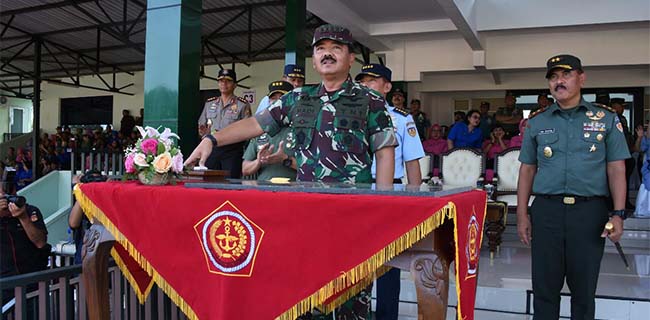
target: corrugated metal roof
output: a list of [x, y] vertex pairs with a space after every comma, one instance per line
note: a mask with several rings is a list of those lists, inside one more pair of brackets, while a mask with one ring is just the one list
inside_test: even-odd
[[[66, 75], [60, 64], [70, 69], [70, 73], [76, 73], [76, 56], [82, 53], [89, 64], [95, 65], [97, 41], [97, 27], [102, 26], [99, 57], [102, 63], [101, 71], [112, 70], [111, 64], [123, 70], [142, 70], [144, 66], [144, 52], [146, 32], [142, 32], [146, 25], [146, 12], [142, 12], [146, 0], [127, 0], [126, 31], [137, 32], [127, 35], [124, 29], [123, 1], [99, 1], [77, 0], [76, 6], [62, 0], [6, 0], [0, 2], [0, 29], [6, 29], [0, 40], [0, 57], [4, 65], [22, 46], [11, 47], [36, 35], [42, 37], [49, 51], [42, 49], [44, 78]], [[203, 37], [210, 35], [210, 47], [216, 56], [216, 61], [206, 49], [204, 59], [206, 64], [272, 59], [283, 59], [285, 39], [281, 37], [284, 31], [286, 9], [283, 1], [271, 0], [203, 0], [203, 13], [201, 20]], [[32, 45], [0, 71], [0, 87], [17, 85], [17, 82], [7, 81], [18, 78], [13, 73], [32, 72], [34, 51]], [[314, 19], [305, 33], [307, 44], [311, 39], [313, 24], [321, 19]], [[247, 5], [252, 8], [250, 52], [249, 47], [249, 14]], [[94, 72], [82, 64], [82, 75]], [[57, 56], [58, 64], [50, 52]], [[60, 46], [75, 51], [68, 52]], [[142, 48], [139, 52], [133, 46]], [[307, 20], [313, 16], [308, 13]], [[34, 7], [43, 9], [35, 11]]]

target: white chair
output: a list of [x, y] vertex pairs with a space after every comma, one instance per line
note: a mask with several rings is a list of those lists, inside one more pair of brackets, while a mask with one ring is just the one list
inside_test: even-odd
[[[510, 148], [503, 151], [495, 156], [494, 176], [495, 192], [496, 197], [495, 198], [496, 201], [502, 201], [508, 203], [509, 208], [517, 208], [517, 196], [516, 194], [519, 175], [519, 171], [521, 164], [518, 159], [520, 152], [520, 148], [516, 147], [514, 148]], [[530, 206], [535, 197], [531, 195], [528, 206]]]
[[485, 158], [482, 152], [476, 149], [470, 148], [455, 148], [440, 155], [440, 176], [445, 186], [468, 186], [477, 187], [477, 182], [482, 181], [485, 165]]

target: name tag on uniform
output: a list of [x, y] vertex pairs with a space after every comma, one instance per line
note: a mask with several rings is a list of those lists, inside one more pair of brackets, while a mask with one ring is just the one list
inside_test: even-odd
[[543, 135], [555, 133], [555, 129], [553, 128], [549, 128], [551, 129], [544, 129], [539, 131], [538, 133], [539, 135]]

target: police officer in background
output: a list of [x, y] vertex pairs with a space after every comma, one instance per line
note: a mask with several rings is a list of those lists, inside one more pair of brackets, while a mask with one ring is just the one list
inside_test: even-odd
[[[297, 65], [293, 64], [289, 64], [284, 67], [284, 71], [283, 75], [282, 80], [287, 82], [291, 84], [295, 88], [299, 88], [305, 85], [305, 76], [304, 69]], [[260, 102], [255, 113], [256, 115], [267, 109], [272, 103], [269, 99], [269, 97], [267, 94]]]
[[[199, 128], [206, 126], [209, 131], [203, 134], [212, 134], [224, 128], [234, 122], [251, 116], [251, 111], [250, 106], [247, 101], [242, 98], [238, 97], [234, 94], [237, 79], [234, 70], [226, 69], [221, 69], [218, 74], [218, 84], [221, 95], [220, 97], [212, 97], [206, 100], [203, 110], [198, 120]], [[209, 157], [205, 162], [205, 166], [210, 169], [230, 171], [230, 178], [240, 178], [243, 152], [245, 143], [241, 142], [226, 146], [214, 147]]]
[[[610, 108], [585, 101], [580, 92], [586, 80], [579, 58], [569, 55], [559, 55], [548, 59], [546, 76], [550, 90], [557, 103], [531, 114], [524, 135], [519, 159], [522, 163], [519, 173], [517, 203], [527, 204], [531, 193], [537, 195], [530, 209], [530, 220], [527, 205], [519, 205], [517, 209], [517, 224], [518, 234], [522, 242], [532, 246], [532, 277], [534, 297], [534, 320], [558, 319], [560, 310], [560, 294], [565, 278], [571, 292], [571, 319], [594, 319], [596, 287], [606, 236], [615, 242], [622, 238], [626, 190], [624, 160], [630, 157], [619, 118]], [[607, 197], [610, 192], [614, 202], [614, 211], [608, 212]], [[615, 227], [608, 233], [604, 226], [609, 221]]]
[[[316, 28], [312, 43], [314, 68], [323, 79], [319, 85], [300, 88], [285, 95], [266, 110], [253, 118], [241, 121], [221, 131], [206, 136], [187, 159], [185, 165], [191, 164], [198, 160], [200, 164], [204, 162], [213, 145], [226, 145], [261, 135], [265, 132], [274, 137], [283, 127], [291, 126], [293, 132], [295, 157], [297, 161], [297, 180], [348, 183], [368, 183], [372, 181], [371, 168], [373, 153], [376, 158], [377, 166], [377, 186], [392, 186], [394, 170], [394, 148], [397, 144], [395, 133], [383, 98], [377, 93], [352, 81], [349, 72], [355, 60], [352, 37], [348, 29], [334, 25], [324, 25]], [[367, 287], [335, 310], [338, 319], [366, 319], [370, 318], [371, 288]], [[301, 319], [312, 319], [315, 315], [306, 315]], [[320, 315], [321, 319], [332, 318]]]
[[[405, 165], [409, 184], [418, 186], [422, 183], [419, 159], [425, 155], [413, 117], [408, 110], [386, 104], [386, 109], [388, 110], [395, 128], [399, 145], [395, 149], [395, 164], [394, 183], [401, 184], [401, 179], [404, 175]], [[378, 320], [398, 319], [400, 284], [400, 269], [392, 268], [377, 280], [377, 306], [375, 316]], [[385, 96], [392, 88], [391, 79], [392, 73], [390, 69], [380, 64], [368, 64], [363, 66], [361, 72], [356, 76], [355, 80]], [[373, 162], [373, 177], [377, 168]]]

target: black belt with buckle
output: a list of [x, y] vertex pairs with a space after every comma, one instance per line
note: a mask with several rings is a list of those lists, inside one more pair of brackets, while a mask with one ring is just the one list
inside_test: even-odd
[[538, 197], [541, 197], [552, 200], [561, 200], [564, 204], [568, 205], [572, 205], [578, 202], [585, 202], [598, 199], [603, 199], [606, 197], [602, 196], [593, 196], [585, 197], [587, 196], [565, 195], [550, 195], [543, 194], [539, 195], [535, 195]]

